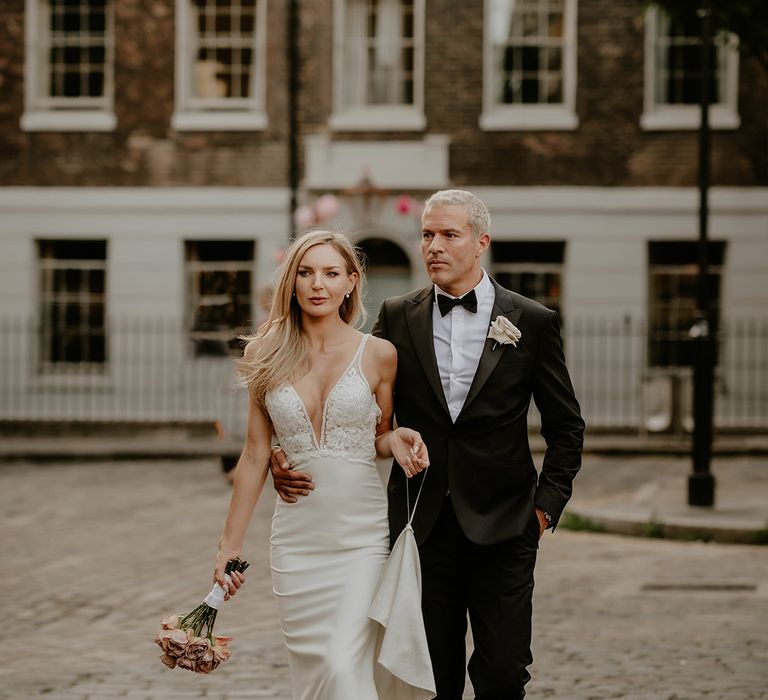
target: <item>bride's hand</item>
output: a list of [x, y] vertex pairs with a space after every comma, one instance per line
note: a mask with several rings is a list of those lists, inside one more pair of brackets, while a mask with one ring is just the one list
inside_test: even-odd
[[429, 466], [429, 458], [427, 448], [418, 432], [409, 428], [399, 427], [392, 432], [390, 445], [393, 456], [403, 469], [409, 479]]
[[224, 600], [229, 600], [245, 582], [245, 574], [240, 572], [234, 571], [229, 574], [232, 583], [228, 584], [225, 578], [225, 569], [228, 561], [239, 557], [240, 552], [232, 549], [220, 549], [217, 555], [216, 560], [213, 580], [218, 583], [226, 592]]

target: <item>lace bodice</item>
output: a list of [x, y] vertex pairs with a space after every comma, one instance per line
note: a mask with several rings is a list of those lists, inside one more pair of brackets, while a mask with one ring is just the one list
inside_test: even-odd
[[369, 460], [375, 459], [375, 428], [382, 415], [361, 368], [361, 357], [369, 335], [364, 335], [353, 359], [330, 392], [323, 407], [320, 436], [316, 438], [307, 410], [302, 400], [291, 384], [287, 384], [268, 393], [266, 397], [266, 405], [280, 444], [293, 466], [318, 455]]

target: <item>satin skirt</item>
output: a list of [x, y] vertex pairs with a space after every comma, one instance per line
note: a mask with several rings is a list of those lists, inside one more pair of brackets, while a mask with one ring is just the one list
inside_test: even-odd
[[380, 700], [375, 678], [382, 676], [376, 660], [381, 627], [367, 616], [389, 551], [386, 491], [374, 462], [319, 455], [294, 467], [313, 476], [315, 489], [292, 505], [277, 499], [272, 525], [270, 547], [273, 587], [289, 658], [294, 700]]

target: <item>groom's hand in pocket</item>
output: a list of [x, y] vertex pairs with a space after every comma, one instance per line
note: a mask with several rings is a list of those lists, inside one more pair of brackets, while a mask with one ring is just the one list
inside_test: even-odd
[[549, 521], [545, 514], [543, 510], [539, 508], [535, 508], [535, 513], [537, 517], [539, 524], [540, 531], [539, 538], [540, 540], [544, 533], [549, 526]]
[[307, 496], [314, 487], [311, 476], [305, 472], [294, 471], [289, 463], [285, 454], [277, 445], [272, 451], [270, 461], [270, 468], [275, 489], [282, 500], [289, 503], [295, 503], [299, 496]]

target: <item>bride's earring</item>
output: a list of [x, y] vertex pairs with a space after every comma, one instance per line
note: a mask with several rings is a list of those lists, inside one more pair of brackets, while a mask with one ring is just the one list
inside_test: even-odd
[[346, 293], [345, 298], [349, 299], [351, 292], [351, 290]]

